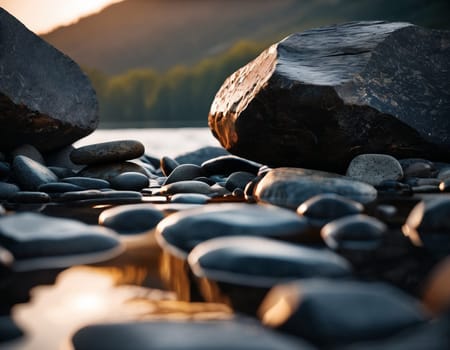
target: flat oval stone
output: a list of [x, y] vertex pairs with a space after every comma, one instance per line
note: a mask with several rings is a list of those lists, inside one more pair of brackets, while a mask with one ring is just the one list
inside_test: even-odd
[[60, 193], [69, 192], [80, 191], [84, 190], [84, 188], [80, 186], [69, 183], [63, 182], [52, 182], [50, 183], [44, 184], [40, 186], [39, 186], [38, 190], [43, 192], [52, 193]]
[[77, 191], [64, 193], [59, 197], [59, 201], [63, 202], [68, 201], [73, 201], [84, 200], [89, 199], [100, 198], [103, 196], [103, 192], [99, 190], [84, 190], [80, 191]]
[[198, 177], [204, 176], [204, 171], [200, 166], [192, 164], [181, 164], [174, 169], [168, 176], [164, 184], [168, 184], [180, 181], [192, 180]]
[[25, 156], [18, 155], [14, 159], [12, 169], [16, 180], [21, 189], [26, 190], [37, 190], [40, 185], [51, 182], [56, 182], [58, 179], [56, 175], [47, 168], [41, 164]]
[[443, 257], [450, 254], [450, 198], [444, 197], [439, 197], [418, 203], [410, 213], [405, 223], [402, 228], [404, 235], [408, 237], [412, 243], [418, 246], [423, 246], [432, 253], [438, 257]]
[[125, 172], [116, 176], [111, 179], [111, 186], [115, 189], [120, 190], [139, 191], [149, 186], [149, 180], [147, 176], [141, 173], [135, 172]]
[[383, 154], [361, 154], [352, 159], [348, 167], [346, 175], [352, 178], [375, 186], [386, 180], [398, 180], [403, 178], [403, 170], [397, 159], [389, 155]]
[[173, 214], [161, 221], [157, 228], [156, 238], [160, 246], [184, 258], [196, 245], [209, 239], [224, 236], [236, 236], [243, 235], [267, 237], [291, 241], [301, 241], [308, 227], [307, 220], [288, 210], [272, 206], [238, 203], [213, 204]]
[[164, 218], [164, 213], [151, 204], [139, 204], [135, 205], [124, 205], [104, 210], [99, 217], [99, 224], [112, 229], [121, 234], [133, 234], [144, 233], [155, 228], [158, 223]]
[[20, 189], [17, 185], [10, 183], [0, 181], [0, 199], [7, 199], [9, 198], [17, 192], [21, 190]]
[[212, 187], [207, 184], [201, 181], [188, 180], [190, 181], [181, 181], [162, 186], [160, 190], [160, 194], [170, 195], [180, 193], [190, 193], [209, 194], [213, 192]]
[[50, 197], [47, 193], [43, 192], [33, 191], [18, 191], [7, 200], [14, 203], [46, 203], [50, 202], [51, 198]]
[[171, 158], [167, 156], [165, 156], [161, 158], [160, 163], [160, 167], [163, 173], [166, 177], [170, 175], [172, 171], [180, 165], [178, 162]]
[[[155, 349], [178, 350], [198, 350], [202, 349], [215, 350], [227, 350], [231, 349], [248, 350], [313, 350], [314, 348], [302, 340], [288, 337], [265, 328], [253, 320], [233, 317], [233, 320], [216, 320], [200, 321], [192, 320], [188, 322], [159, 321], [143, 322], [133, 322], [91, 325], [83, 328], [74, 335], [72, 340], [75, 350], [91, 350], [99, 348], [98, 341], [102, 339], [101, 349], [123, 349], [130, 348], [130, 343], [133, 350]], [[204, 304], [210, 308], [215, 304]]]
[[[93, 198], [80, 199], [76, 202], [72, 202], [71, 204], [85, 205], [92, 205], [90, 206], [101, 205], [127, 204], [141, 203], [143, 197], [141, 193], [136, 191], [126, 191], [113, 190], [102, 192]], [[67, 200], [66, 195], [70, 193], [62, 194], [63, 200]], [[95, 191], [94, 189], [90, 191]]]
[[85, 189], [99, 189], [110, 188], [110, 184], [109, 181], [108, 181], [101, 179], [86, 177], [74, 176], [76, 177], [67, 177], [60, 180], [63, 182], [70, 183], [84, 188]]
[[279, 206], [296, 210], [298, 206], [310, 198], [316, 195], [326, 193], [334, 193], [359, 202], [363, 204], [368, 203], [376, 199], [377, 195], [376, 189], [371, 185], [332, 173], [299, 168], [277, 168], [268, 172], [256, 186], [254, 192], [255, 198], [259, 201], [273, 204]]
[[122, 253], [123, 249], [114, 232], [103, 227], [87, 225], [78, 221], [68, 219], [54, 218], [30, 212], [4, 216], [0, 218], [0, 241], [15, 257], [14, 269], [18, 271], [65, 267], [82, 264], [103, 261]]
[[49, 171], [50, 170], [60, 179], [68, 177], [75, 176], [76, 172], [72, 169], [54, 166], [48, 166]]
[[28, 144], [24, 144], [14, 149], [11, 153], [11, 157], [13, 160], [16, 156], [20, 155], [25, 156], [43, 165], [45, 165], [45, 161], [41, 153], [37, 148], [32, 145]]
[[382, 243], [387, 231], [387, 226], [379, 220], [366, 215], [358, 214], [360, 215], [353, 215], [340, 218], [333, 221], [324, 226], [321, 231], [322, 238], [330, 249], [340, 251], [344, 250], [361, 251], [372, 251], [379, 247]]
[[231, 155], [222, 156], [207, 160], [208, 161], [203, 162], [201, 166], [207, 175], [213, 175], [218, 174], [228, 176], [233, 173], [239, 171], [243, 171], [252, 173], [256, 176], [261, 165], [261, 164], [239, 157]]
[[409, 177], [432, 178], [436, 176], [438, 172], [436, 168], [433, 166], [432, 162], [422, 162], [418, 161], [409, 165], [405, 168], [404, 169], [404, 177]]
[[252, 173], [242, 171], [231, 173], [227, 180], [225, 184], [225, 186], [229, 191], [233, 191], [237, 188], [244, 190], [247, 184], [253, 180], [256, 176]]
[[263, 302], [260, 309], [260, 318], [265, 325], [310, 341], [322, 347], [345, 345], [360, 341], [380, 339], [422, 323], [426, 322], [426, 317], [416, 300], [397, 289], [386, 284], [336, 280], [309, 279], [274, 287]]
[[197, 277], [210, 279], [210, 280], [254, 287], [270, 288], [276, 284], [290, 280], [317, 277], [342, 278], [351, 276], [351, 267], [346, 260], [328, 250], [311, 248], [278, 241], [262, 237], [235, 236], [233, 237], [223, 237], [211, 239], [197, 245], [188, 256], [188, 262], [193, 272]]
[[195, 193], [179, 193], [172, 196], [171, 195], [170, 202], [173, 203], [177, 203], [196, 204], [206, 204], [211, 198], [208, 196], [203, 194]]
[[120, 141], [112, 141], [84, 146], [73, 150], [70, 155], [70, 158], [75, 164], [86, 165], [108, 163], [115, 163], [133, 159], [141, 157], [144, 153], [145, 149], [143, 144], [141, 142], [134, 140], [122, 140]]
[[228, 151], [221, 147], [211, 146], [206, 146], [193, 151], [192, 151], [176, 156], [175, 159], [179, 164], [193, 164], [200, 165], [206, 161], [215, 158], [222, 156], [229, 155], [231, 154]]
[[82, 169], [78, 174], [78, 176], [96, 178], [102, 179], [110, 182], [112, 178], [122, 173], [127, 172], [138, 172], [147, 175], [147, 172], [140, 166], [134, 163], [130, 162], [123, 162], [121, 163], [115, 163], [95, 165], [88, 166]]
[[359, 214], [365, 209], [360, 203], [333, 193], [327, 193], [315, 196], [302, 203], [297, 209], [298, 214], [316, 222], [321, 225], [338, 218], [350, 215]]

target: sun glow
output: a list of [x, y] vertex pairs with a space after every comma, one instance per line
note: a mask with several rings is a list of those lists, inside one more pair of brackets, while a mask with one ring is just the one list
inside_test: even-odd
[[35, 0], [34, 0], [0, 0], [0, 7], [2, 7], [13, 15], [26, 25], [29, 29], [38, 34], [46, 33], [54, 29], [59, 26], [68, 25], [78, 21], [80, 18], [100, 11], [107, 6], [116, 3], [124, 0]]

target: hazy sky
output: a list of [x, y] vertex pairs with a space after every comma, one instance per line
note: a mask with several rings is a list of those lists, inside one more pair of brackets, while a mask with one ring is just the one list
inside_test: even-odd
[[37, 33], [45, 33], [58, 26], [65, 25], [75, 22], [79, 18], [98, 11], [110, 4], [122, 1], [124, 0], [0, 0], [0, 7], [2, 7], [15, 16], [31, 30]]

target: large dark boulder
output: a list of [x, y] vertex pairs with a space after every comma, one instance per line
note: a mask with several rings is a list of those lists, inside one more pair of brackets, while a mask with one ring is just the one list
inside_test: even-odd
[[450, 161], [450, 32], [426, 29], [406, 23], [366, 22], [354, 22], [310, 30], [292, 35], [267, 49], [256, 59], [237, 71], [226, 80], [216, 96], [209, 115], [209, 125], [213, 133], [227, 150], [240, 156], [273, 166], [297, 166], [343, 172], [351, 159], [361, 153], [384, 153], [399, 157], [420, 157], [437, 160]]
[[80, 70], [79, 66], [68, 57], [38, 37], [4, 9], [0, 8], [0, 150], [10, 150], [21, 144], [32, 144], [42, 151], [57, 149], [91, 133], [98, 126], [98, 105], [95, 93], [86, 75]]

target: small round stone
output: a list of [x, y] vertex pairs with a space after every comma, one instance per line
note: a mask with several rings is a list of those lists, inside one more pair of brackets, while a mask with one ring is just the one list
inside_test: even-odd
[[135, 172], [125, 172], [118, 175], [111, 179], [111, 185], [114, 189], [121, 190], [138, 191], [149, 186], [149, 180], [147, 176], [141, 173]]
[[189, 193], [210, 194], [213, 192], [212, 187], [207, 184], [203, 182], [190, 180], [191, 181], [181, 181], [174, 183], [162, 186], [159, 192], [164, 195], [171, 195], [179, 193]]
[[346, 175], [357, 180], [368, 183], [375, 186], [386, 180], [400, 180], [403, 176], [403, 170], [398, 160], [391, 156], [383, 154], [363, 154], [354, 158], [349, 164]]
[[321, 231], [321, 235], [326, 244], [330, 249], [338, 251], [371, 251], [377, 249], [382, 243], [382, 241], [386, 234], [387, 228], [385, 224], [379, 220], [365, 215], [360, 214], [358, 215], [347, 216], [333, 221], [324, 226]]
[[47, 193], [43, 192], [27, 191], [20, 191], [18, 192], [17, 192], [8, 199], [10, 202], [17, 203], [46, 203], [50, 202], [50, 197]]
[[58, 179], [56, 175], [47, 168], [41, 164], [25, 156], [18, 155], [14, 158], [13, 165], [12, 169], [13, 169], [14, 176], [20, 188], [24, 190], [37, 190], [40, 185], [51, 182], [57, 182]]
[[171, 158], [167, 156], [165, 156], [161, 158], [160, 163], [160, 167], [163, 173], [166, 177], [170, 175], [172, 171], [180, 165], [178, 162]]
[[402, 164], [404, 172], [404, 177], [408, 177], [432, 178], [436, 176], [438, 172], [436, 168], [434, 166], [432, 162], [424, 160], [417, 159], [417, 161], [413, 162], [410, 164], [404, 165]]
[[67, 177], [62, 179], [61, 181], [64, 182], [70, 183], [84, 188], [85, 189], [101, 189], [110, 188], [110, 184], [108, 181], [101, 179], [86, 177], [81, 177], [77, 176], [75, 177]]
[[172, 171], [168, 176], [164, 184], [170, 184], [175, 182], [191, 180], [195, 178], [204, 176], [204, 171], [200, 166], [192, 164], [182, 164], [173, 169]]
[[88, 177], [101, 179], [109, 181], [116, 176], [122, 173], [129, 172], [138, 172], [147, 175], [147, 172], [140, 166], [132, 162], [124, 162], [120, 163], [115, 163], [95, 165], [88, 166], [84, 168], [77, 175], [83, 177]]
[[39, 186], [38, 190], [42, 192], [51, 193], [60, 193], [69, 192], [80, 191], [84, 190], [84, 188], [77, 185], [72, 184], [64, 182], [53, 182], [51, 183], [44, 184], [40, 186]]
[[121, 234], [136, 234], [145, 232], [153, 229], [164, 217], [163, 213], [151, 204], [139, 204], [137, 205], [124, 205], [104, 210], [99, 217], [99, 224], [112, 229]]
[[313, 197], [301, 204], [297, 209], [297, 213], [321, 224], [324, 224], [335, 219], [350, 215], [359, 214], [365, 209], [360, 203], [338, 195], [329, 193], [327, 194], [321, 194]]
[[134, 140], [122, 140], [120, 141], [113, 141], [89, 145], [73, 150], [70, 155], [71, 160], [76, 164], [86, 165], [108, 163], [115, 163], [138, 158], [144, 154], [144, 146], [141, 142]]
[[229, 191], [233, 191], [238, 188], [242, 190], [244, 190], [247, 184], [252, 181], [255, 177], [256, 176], [252, 173], [242, 171], [231, 173], [227, 180], [225, 184], [225, 189], [226, 187]]
[[0, 199], [4, 200], [9, 198], [16, 193], [20, 191], [20, 189], [17, 185], [10, 183], [0, 181]]
[[418, 246], [423, 246], [438, 257], [443, 257], [450, 254], [450, 198], [442, 197], [437, 197], [417, 204], [410, 213], [402, 229], [405, 236], [409, 237], [412, 243]]
[[204, 182], [209, 185], [211, 186], [217, 183], [213, 180], [207, 177], [201, 176], [203, 177], [199, 177], [192, 179], [195, 181], [200, 181]]
[[178, 203], [197, 204], [206, 204], [211, 198], [208, 196], [203, 194], [195, 193], [179, 193], [172, 196], [171, 195], [170, 202], [173, 203]]

